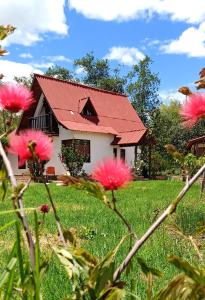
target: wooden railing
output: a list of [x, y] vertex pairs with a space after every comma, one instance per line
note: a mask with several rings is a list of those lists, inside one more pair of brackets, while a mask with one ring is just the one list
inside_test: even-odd
[[30, 124], [31, 128], [39, 130], [41, 130], [46, 133], [58, 135], [59, 133], [58, 125], [52, 114], [49, 113], [49, 114], [42, 115], [35, 117], [30, 118]]

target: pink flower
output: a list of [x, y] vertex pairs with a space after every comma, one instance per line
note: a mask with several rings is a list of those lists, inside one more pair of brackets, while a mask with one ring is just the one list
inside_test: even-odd
[[189, 127], [193, 126], [200, 118], [205, 116], [205, 94], [199, 93], [194, 93], [190, 95], [187, 100], [181, 108], [180, 113], [184, 121], [184, 124]]
[[40, 213], [41, 212], [44, 214], [49, 212], [49, 205], [45, 204], [41, 205], [39, 209], [40, 209]]
[[98, 181], [102, 184], [106, 190], [115, 190], [123, 186], [131, 180], [132, 178], [131, 174], [130, 169], [122, 160], [118, 160], [110, 158], [105, 160], [98, 165], [93, 171], [91, 177], [92, 175], [92, 178]]
[[50, 138], [45, 134], [41, 131], [39, 131], [28, 129], [29, 130], [22, 131], [17, 135], [11, 138], [10, 137], [8, 151], [11, 153], [19, 156], [19, 166], [21, 166], [28, 160], [32, 160], [33, 156], [31, 150], [29, 149], [29, 145], [33, 144], [34, 152], [37, 157], [40, 161], [49, 160], [51, 156], [52, 152], [52, 142]]
[[7, 110], [11, 112], [16, 113], [22, 110], [24, 111], [28, 109], [33, 101], [33, 95], [31, 91], [30, 91], [25, 87], [20, 85], [8, 84], [4, 84], [0, 86], [0, 104], [1, 108]]

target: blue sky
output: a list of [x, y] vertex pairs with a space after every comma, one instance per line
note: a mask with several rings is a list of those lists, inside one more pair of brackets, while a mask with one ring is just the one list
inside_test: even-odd
[[152, 70], [159, 73], [161, 81], [160, 94], [164, 101], [169, 101], [170, 97], [181, 99], [181, 95], [177, 92], [177, 88], [184, 85], [194, 89], [193, 83], [198, 77], [199, 70], [205, 66], [205, 0], [117, 0], [71, 0], [67, 1], [61, 0], [0, 0], [0, 19], [2, 24], [11, 24], [17, 27], [15, 33], [5, 40], [4, 45], [9, 51], [9, 55], [0, 59], [0, 73], [5, 73], [5, 80], [10, 81], [15, 76], [27, 76], [33, 71], [41, 73], [54, 64], [58, 64], [67, 68], [72, 68], [72, 61], [83, 56], [92, 50], [97, 58], [108, 58], [113, 67], [119, 64], [123, 65], [122, 69], [125, 73], [130, 69], [133, 63], [138, 63], [147, 53], [153, 60]]

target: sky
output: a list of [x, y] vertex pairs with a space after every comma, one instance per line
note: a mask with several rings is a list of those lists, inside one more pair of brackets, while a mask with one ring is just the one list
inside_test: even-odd
[[[159, 92], [162, 100], [167, 103], [172, 98], [181, 100], [185, 98], [176, 91], [180, 86], [187, 86], [195, 91], [194, 81], [198, 79], [198, 74], [201, 68], [205, 66], [205, 0], [17, 0], [0, 0], [0, 21], [2, 25], [11, 24], [16, 27], [16, 31], [1, 43], [10, 53], [0, 59], [0, 73], [5, 74], [4, 81], [12, 81], [14, 76], [29, 76], [31, 72], [41, 73], [45, 72], [47, 68], [56, 64], [72, 70], [73, 60], [83, 57], [88, 52], [93, 52], [96, 58], [107, 58], [113, 68], [121, 63], [124, 74], [130, 70], [133, 64], [136, 64], [148, 54], [153, 60], [152, 71], [158, 73], [161, 83]], [[83, 71], [78, 68], [74, 72], [79, 74]]]

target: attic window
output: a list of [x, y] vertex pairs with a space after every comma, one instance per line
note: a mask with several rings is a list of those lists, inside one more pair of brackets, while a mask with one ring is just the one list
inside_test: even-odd
[[89, 98], [88, 99], [88, 100], [82, 110], [81, 113], [82, 116], [96, 116], [96, 112]]

